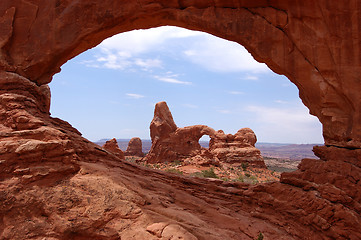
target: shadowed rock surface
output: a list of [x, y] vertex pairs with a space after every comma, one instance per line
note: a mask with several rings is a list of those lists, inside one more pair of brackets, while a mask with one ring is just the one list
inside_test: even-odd
[[[186, 239], [255, 239], [261, 231], [266, 239], [361, 239], [361, 117], [360, 78], [361, 74], [360, 21], [361, 6], [358, 0], [342, 1], [313, 0], [195, 1], [184, 1], [42, 0], [2, 0], [0, 6], [0, 214], [0, 239], [160, 239], [174, 236]], [[321, 122], [326, 145], [313, 148], [320, 160], [304, 159], [296, 172], [282, 174], [281, 182], [252, 185], [186, 177], [148, 169], [125, 162], [96, 145], [81, 137], [80, 133], [64, 121], [49, 116], [50, 94], [47, 84], [66, 61], [115, 34], [135, 29], [154, 27], [164, 25], [174, 25], [207, 32], [244, 45], [257, 61], [264, 62], [277, 73], [286, 75], [299, 89], [302, 101]]]

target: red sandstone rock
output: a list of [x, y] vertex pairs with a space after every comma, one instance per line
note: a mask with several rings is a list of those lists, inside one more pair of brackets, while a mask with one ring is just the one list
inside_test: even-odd
[[209, 150], [212, 156], [221, 162], [225, 163], [229, 163], [241, 166], [242, 163], [246, 163], [254, 167], [267, 168], [262, 157], [260, 150], [255, 147], [255, 144], [257, 140], [256, 136], [252, 130], [248, 128], [241, 128], [235, 135], [229, 134], [224, 134], [224, 132], [220, 130], [211, 137], [209, 145]]
[[150, 133], [152, 141], [152, 146], [145, 158], [147, 162], [151, 163], [162, 162], [170, 162], [195, 156], [201, 152], [201, 147], [198, 140], [207, 132], [212, 132], [215, 130], [203, 125], [199, 125], [182, 128], [178, 128], [174, 122], [172, 115], [166, 103], [164, 102], [160, 102], [155, 105], [154, 117], [150, 125]]
[[169, 135], [177, 130], [177, 127], [174, 121], [171, 113], [166, 103], [167, 102], [160, 102], [156, 104], [154, 112], [154, 117], [151, 123], [150, 128], [150, 133], [152, 142], [156, 141], [160, 138], [169, 136]]
[[126, 151], [124, 153], [125, 156], [134, 156], [143, 157], [144, 155], [144, 154], [142, 150], [142, 142], [140, 138], [132, 138], [129, 142]]
[[[361, 74], [359, 15], [361, 8], [358, 0], [342, 1], [313, 0], [291, 1], [276, 0], [232, 1], [115, 1], [111, 0], [91, 1], [40, 0], [36, 1], [1, 0], [0, 8], [0, 239], [151, 239], [156, 237], [148, 226], [159, 223], [170, 223], [172, 235], [184, 237], [188, 233], [200, 239], [255, 239], [261, 231], [266, 239], [361, 239], [360, 192], [361, 104], [359, 79]], [[49, 117], [50, 93], [46, 85], [65, 62], [114, 34], [135, 29], [153, 27], [163, 25], [175, 25], [208, 32], [244, 45], [258, 61], [264, 62], [275, 72], [286, 75], [298, 87], [302, 101], [322, 123], [326, 146], [315, 148], [315, 152], [322, 160], [303, 160], [298, 171], [283, 174], [281, 182], [250, 186], [246, 184], [194, 179], [147, 169], [124, 162], [85, 139], [68, 122]], [[197, 130], [189, 129], [185, 131], [198, 133], [202, 127]]]
[[[201, 165], [217, 165], [221, 163], [228, 163], [241, 165], [243, 163], [247, 163], [252, 166], [266, 168], [265, 164], [259, 150], [254, 146], [257, 140], [256, 136], [252, 130], [248, 128], [240, 129], [235, 135], [227, 134], [220, 130], [217, 132], [213, 129], [204, 125], [198, 125], [181, 128], [177, 128], [166, 102], [160, 102], [155, 105], [154, 117], [150, 126], [150, 132], [152, 140], [152, 145], [151, 149], [145, 158], [148, 163], [167, 162], [171, 162], [177, 160], [185, 161], [185, 163]], [[210, 139], [209, 149], [202, 148], [199, 143], [199, 139], [204, 135], [209, 135]]]
[[106, 141], [106, 142], [103, 146], [103, 148], [110, 152], [114, 154], [121, 159], [125, 159], [123, 151], [119, 148], [117, 141], [114, 137], [113, 139]]
[[161, 222], [162, 223], [155, 223], [147, 227], [147, 231], [153, 234], [157, 237], [163, 239], [180, 239], [191, 240], [195, 240], [199, 239], [194, 236], [194, 235], [190, 233], [178, 224], [173, 224]]

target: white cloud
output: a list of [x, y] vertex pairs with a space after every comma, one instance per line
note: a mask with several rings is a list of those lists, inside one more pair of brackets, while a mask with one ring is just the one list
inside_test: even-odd
[[273, 102], [281, 104], [286, 104], [289, 102], [281, 100], [276, 100]]
[[106, 49], [113, 49], [118, 51], [130, 53], [133, 55], [146, 52], [152, 50], [161, 46], [168, 40], [174, 38], [185, 38], [199, 36], [205, 33], [199, 32], [177, 27], [167, 26], [162, 27], [147, 29], [135, 30], [116, 35], [103, 41], [99, 46]]
[[185, 57], [195, 64], [199, 65], [211, 71], [222, 72], [243, 72], [247, 71], [258, 72], [263, 72], [268, 70], [268, 68], [265, 64], [257, 62], [245, 48], [237, 43], [218, 38], [208, 34], [206, 34], [197, 38], [197, 40], [187, 49], [183, 53]]
[[288, 108], [272, 108], [261, 106], [248, 106], [245, 110], [253, 115], [255, 131], [259, 133], [257, 138], [270, 142], [285, 142], [285, 138], [288, 142], [295, 143], [310, 143], [310, 141], [316, 142], [322, 142], [321, 125], [316, 117], [310, 115], [307, 108], [300, 104], [298, 104]]
[[[142, 55], [157, 52], [162, 54], [166, 52], [175, 51], [183, 52], [184, 59], [198, 65], [211, 71], [222, 72], [243, 72], [247, 71], [256, 72], [264, 72], [268, 69], [265, 64], [256, 62], [246, 49], [237, 43], [225, 40], [206, 33], [170, 26], [154, 28], [144, 30], [136, 30], [116, 35], [103, 41], [99, 46], [101, 53], [99, 57], [94, 61], [86, 65], [90, 67], [102, 67], [111, 69], [122, 70], [133, 67], [140, 67], [144, 70], [162, 66], [162, 60], [155, 58], [146, 58], [140, 56]], [[180, 43], [175, 49], [166, 47], [172, 39], [184, 39], [193, 37], [193, 41], [190, 41], [183, 45]], [[258, 80], [253, 76], [249, 76], [247, 80]]]
[[171, 76], [163, 76], [165, 77], [159, 76], [155, 76], [153, 77], [160, 81], [170, 83], [177, 84], [190, 85], [193, 83], [185, 81], [181, 81]]
[[240, 95], [245, 93], [238, 91], [237, 91], [230, 91], [227, 93], [234, 95]]
[[201, 32], [193, 31], [176, 27], [166, 26], [164, 27], [154, 28], [143, 30], [135, 30], [119, 34], [105, 40], [97, 47], [100, 51], [100, 55], [94, 60], [83, 62], [87, 67], [104, 68], [119, 70], [124, 70], [133, 67], [139, 67], [143, 70], [148, 70], [152, 68], [158, 68], [162, 67], [162, 61], [157, 58], [141, 58], [140, 55], [153, 51], [164, 51], [165, 42], [171, 39], [185, 38], [198, 36], [204, 34]]
[[201, 36], [205, 33], [203, 32], [197, 31], [181, 28], [179, 27], [169, 26], [164, 27], [164, 28], [167, 32], [168, 37], [171, 38], [185, 38]]
[[148, 70], [152, 68], [162, 68], [162, 61], [157, 58], [147, 58], [133, 57], [132, 53], [123, 51], [115, 51], [112, 49], [102, 48], [101, 46], [100, 51], [100, 55], [95, 60], [91, 60], [83, 61], [82, 63], [89, 67], [104, 68], [116, 70], [122, 70], [129, 69], [133, 67], [139, 67], [143, 70]]
[[257, 81], [259, 80], [259, 77], [254, 75], [248, 75], [246, 76], [241, 78], [241, 80], [244, 80]]
[[261, 106], [249, 106], [245, 109], [251, 112], [254, 112], [259, 118], [256, 119], [263, 121], [263, 120], [269, 123], [279, 124], [280, 125], [285, 126], [284, 122], [285, 123], [293, 125], [296, 124], [313, 122], [317, 121], [317, 119], [309, 114], [308, 113], [306, 107], [305, 109], [297, 108], [272, 108]]
[[158, 59], [141, 59], [137, 58], [139, 59], [135, 59], [135, 65], [145, 68], [145, 69], [154, 68], [158, 67], [159, 69], [162, 65], [162, 61], [161, 61]]
[[230, 110], [222, 109], [220, 110], [216, 110], [220, 113], [225, 114], [229, 114], [232, 112]]
[[138, 99], [146, 97], [144, 96], [139, 94], [131, 93], [127, 93], [126, 96], [128, 96], [129, 98]]
[[189, 57], [196, 56], [197, 54], [198, 53], [194, 50], [188, 50], [184, 51], [184, 54]]
[[117, 70], [123, 70], [130, 67], [134, 64], [130, 59], [130, 55], [124, 52], [114, 52], [108, 49], [102, 48], [100, 48], [100, 56], [96, 56], [96, 60], [87, 60], [80, 62], [83, 64], [87, 66], [87, 67], [100, 68], [105, 68]]

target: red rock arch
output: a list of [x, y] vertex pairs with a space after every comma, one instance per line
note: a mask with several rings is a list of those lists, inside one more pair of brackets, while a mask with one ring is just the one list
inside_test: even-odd
[[[3, 203], [0, 207], [0, 239], [23, 239], [46, 237], [69, 239], [99, 238], [116, 239], [123, 233], [113, 223], [125, 218], [119, 209], [92, 209], [93, 206], [104, 206], [109, 203], [118, 206], [130, 206], [122, 212], [138, 208], [129, 214], [139, 220], [135, 234], [141, 239], [150, 239], [149, 234], [175, 229], [185, 238], [254, 239], [261, 230], [270, 238], [320, 239], [324, 238], [343, 239], [360, 239], [361, 169], [360, 157], [361, 137], [361, 91], [360, 4], [358, 0], [342, 1], [314, 0], [198, 0], [139, 0], [135, 1], [95, 0], [2, 0], [0, 6], [0, 198]], [[286, 75], [299, 88], [301, 100], [322, 123], [326, 146], [314, 148], [321, 160], [303, 160], [297, 172], [282, 174], [281, 183], [250, 186], [177, 177], [145, 169], [123, 162], [81, 137], [78, 131], [62, 120], [51, 118], [49, 113], [50, 93], [47, 84], [66, 61], [115, 34], [139, 28], [149, 28], [164, 25], [173, 25], [207, 32], [239, 43], [246, 47], [258, 61], [264, 62], [277, 73]], [[112, 212], [97, 219], [81, 210], [88, 209], [97, 213]], [[119, 204], [120, 194], [111, 190], [121, 188], [127, 197]], [[188, 219], [177, 220], [184, 209], [189, 209]], [[80, 217], [74, 222], [63, 213], [68, 211]], [[161, 222], [173, 219], [168, 225], [150, 225], [157, 220]], [[60, 204], [64, 212], [57, 209]], [[108, 202], [102, 202], [102, 195]]]
[[353, 0], [346, 4], [338, 2], [330, 6], [326, 0], [312, 1], [294, 1], [290, 2], [277, 0], [269, 1], [262, 0], [254, 1], [159, 1], [114, 1], [110, 0], [100, 1], [48, 1], [44, 0], [32, 1], [13, 0], [15, 1], [3, 1], [0, 7], [2, 29], [1, 48], [2, 46], [1, 69], [8, 71], [15, 72], [39, 85], [50, 82], [53, 74], [59, 71], [61, 65], [71, 58], [86, 50], [99, 44], [102, 40], [115, 34], [134, 29], [154, 27], [164, 25], [173, 25], [207, 32], [223, 38], [237, 42], [246, 47], [258, 61], [264, 62], [277, 73], [286, 75], [299, 89], [301, 98], [312, 114], [317, 116], [323, 124], [325, 143], [329, 145], [352, 147], [360, 147], [360, 100], [358, 93], [361, 89], [357, 82], [360, 75], [360, 51], [357, 27], [357, 17], [349, 13], [359, 1]]

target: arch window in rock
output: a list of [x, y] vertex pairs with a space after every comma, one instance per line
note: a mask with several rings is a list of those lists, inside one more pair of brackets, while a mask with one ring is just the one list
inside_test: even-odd
[[284, 77], [273, 73], [263, 64], [257, 63], [245, 49], [238, 44], [221, 39], [208, 34], [174, 27], [163, 27], [146, 30], [140, 30], [121, 34], [106, 40], [97, 47], [86, 52], [65, 64], [50, 85], [52, 89], [52, 115], [61, 117], [68, 120], [82, 132], [84, 136], [94, 141], [104, 137], [111, 137], [114, 132], [128, 138], [134, 135], [139, 135], [143, 138], [150, 138], [147, 129], [152, 117], [155, 103], [163, 100], [172, 106], [172, 112], [180, 126], [203, 124], [232, 133], [243, 127], [253, 128], [261, 142], [300, 143], [321, 143], [320, 128], [315, 117], [310, 116], [298, 97], [298, 89]]
[[[153, 113], [155, 103], [165, 100], [170, 106], [178, 126], [188, 126], [201, 124], [209, 126], [217, 130], [222, 128], [228, 134], [235, 134], [240, 128], [249, 127], [255, 131], [259, 142], [286, 143], [321, 143], [320, 127], [317, 118], [310, 116], [298, 97], [298, 90], [286, 77], [275, 74], [264, 64], [259, 63], [239, 44], [218, 38], [209, 34], [176, 27], [167, 26], [145, 30], [137, 30], [121, 34], [105, 40], [98, 46], [76, 57], [63, 66], [62, 72], [56, 75], [50, 85], [52, 89], [52, 115], [68, 120], [90, 140], [95, 141], [108, 138], [129, 139], [135, 136], [149, 140], [149, 126]], [[184, 147], [197, 148], [199, 139], [185, 140]], [[172, 161], [168, 156], [156, 161]], [[232, 143], [226, 144], [231, 139], [225, 139], [225, 144], [232, 147]], [[227, 161], [236, 161], [237, 157], [233, 154], [234, 158]], [[298, 163], [293, 163], [294, 170]]]

